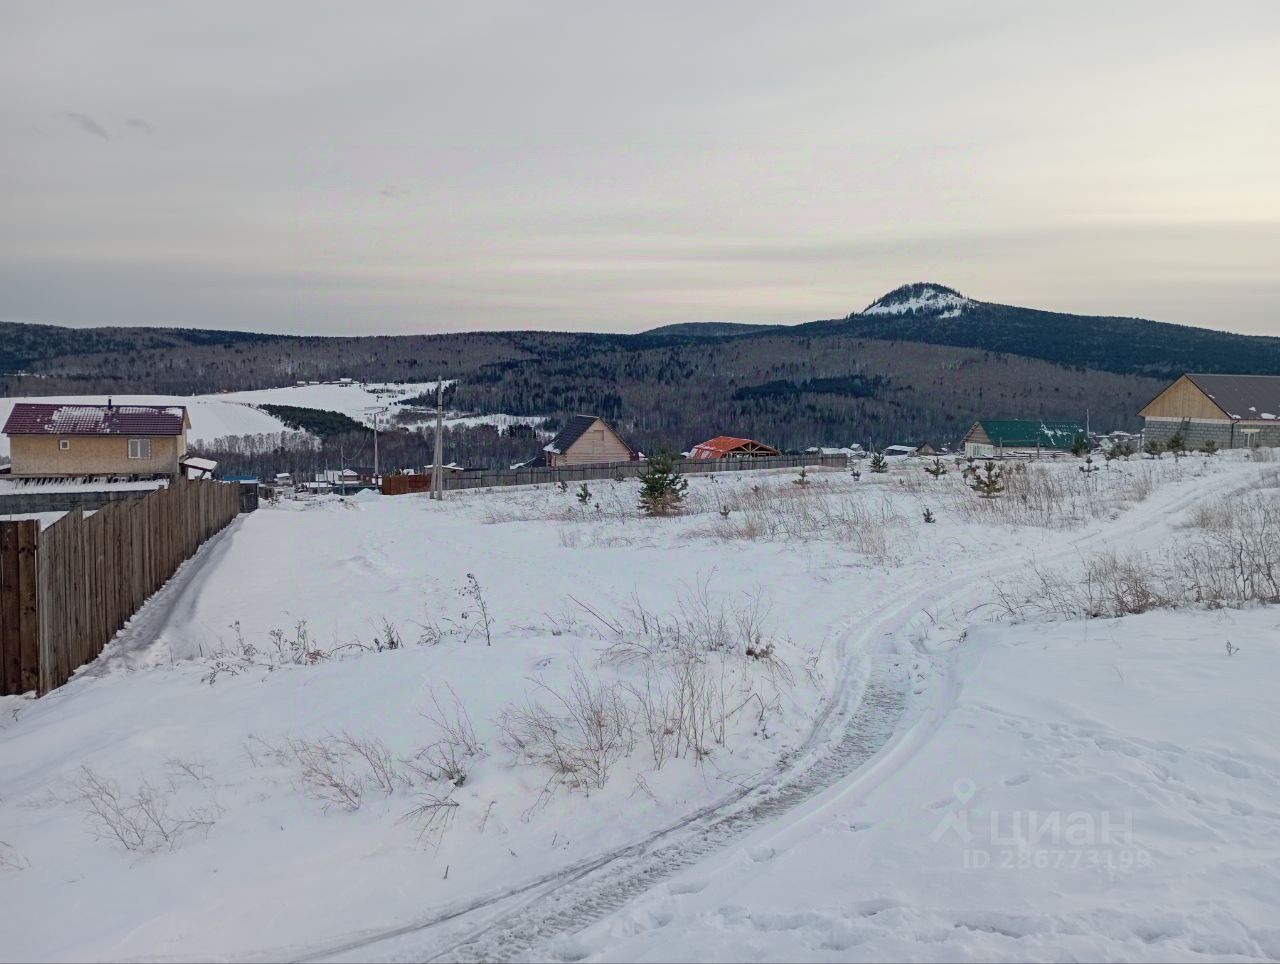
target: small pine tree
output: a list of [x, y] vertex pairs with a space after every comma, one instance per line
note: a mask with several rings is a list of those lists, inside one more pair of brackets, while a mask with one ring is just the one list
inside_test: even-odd
[[868, 467], [870, 472], [879, 474], [888, 472], [888, 464], [886, 458], [881, 451], [876, 451], [871, 455]]
[[850, 468], [850, 472], [851, 478], [855, 481], [859, 480], [861, 476], [861, 471], [856, 465]]
[[688, 483], [677, 470], [674, 457], [666, 453], [659, 453], [649, 460], [646, 473], [640, 477], [641, 487], [639, 507], [647, 516], [664, 516], [677, 514], [682, 506]]
[[567, 492], [567, 482], [561, 479], [557, 484], [558, 490], [562, 492]]
[[1176, 432], [1166, 441], [1165, 446], [1166, 450], [1172, 454], [1176, 460], [1180, 458], [1185, 454], [1185, 442], [1181, 432]]
[[807, 477], [807, 469], [802, 467], [799, 471], [797, 478], [792, 480], [792, 483], [801, 487], [809, 485], [810, 481]]
[[592, 496], [586, 482], [582, 482], [579, 489], [576, 494], [577, 501], [584, 506], [590, 503]]
[[1216, 454], [1219, 447], [1217, 443], [1213, 439], [1209, 439], [1202, 445], [1201, 450], [1206, 457], [1211, 457]]
[[1074, 456], [1079, 457], [1087, 455], [1090, 449], [1089, 442], [1086, 436], [1082, 433], [1076, 435], [1072, 441], [1071, 452]]
[[935, 523], [936, 519], [930, 508], [926, 507], [923, 511], [923, 521], [928, 524]]
[[925, 471], [936, 479], [948, 471], [946, 467], [942, 462], [940, 458], [935, 457], [932, 463], [924, 467]]
[[994, 462], [988, 461], [981, 471], [975, 471], [972, 476], [971, 487], [981, 498], [992, 498], [1004, 491], [1003, 469], [996, 466]]
[[1143, 447], [1143, 451], [1154, 458], [1159, 460], [1165, 449], [1164, 445], [1155, 439], [1146, 441]]

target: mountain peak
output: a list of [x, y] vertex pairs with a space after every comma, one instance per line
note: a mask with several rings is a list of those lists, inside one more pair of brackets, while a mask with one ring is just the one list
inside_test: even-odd
[[919, 282], [900, 286], [878, 299], [861, 312], [862, 315], [873, 316], [896, 315], [929, 316], [943, 318], [957, 317], [973, 302], [954, 289], [939, 284]]

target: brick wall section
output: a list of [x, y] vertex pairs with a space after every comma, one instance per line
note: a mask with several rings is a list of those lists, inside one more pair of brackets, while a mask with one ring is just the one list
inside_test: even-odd
[[1258, 429], [1252, 444], [1263, 447], [1280, 447], [1280, 421], [1237, 423], [1233, 434], [1231, 422], [1191, 421], [1187, 423], [1175, 420], [1166, 421], [1147, 418], [1145, 422], [1144, 439], [1165, 442], [1176, 433], [1180, 431], [1187, 449], [1198, 449], [1211, 438], [1221, 448], [1244, 448], [1248, 444], [1246, 430]]

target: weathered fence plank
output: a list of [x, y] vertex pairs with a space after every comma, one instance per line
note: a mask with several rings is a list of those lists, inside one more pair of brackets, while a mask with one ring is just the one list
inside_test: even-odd
[[35, 520], [0, 523], [0, 695], [34, 691], [42, 695], [67, 681], [79, 667], [96, 658], [129, 618], [212, 535], [227, 525], [241, 510], [240, 486], [207, 480], [179, 481], [137, 500], [110, 503], [88, 518], [77, 507], [42, 532]]

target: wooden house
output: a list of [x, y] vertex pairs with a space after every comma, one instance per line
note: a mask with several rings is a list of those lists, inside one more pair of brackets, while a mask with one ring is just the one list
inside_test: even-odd
[[695, 460], [703, 460], [723, 458], [740, 458], [773, 457], [780, 455], [778, 450], [755, 440], [724, 436], [719, 436], [694, 446], [690, 453], [690, 457]]
[[1021, 457], [1070, 452], [1078, 439], [1087, 437], [1084, 424], [1072, 421], [982, 419], [975, 423], [963, 439], [964, 455], [973, 457], [986, 458], [1012, 456]]
[[634, 449], [602, 418], [584, 415], [576, 415], [571, 417], [565, 427], [545, 446], [541, 455], [532, 462], [528, 463], [528, 467], [548, 466], [552, 467], [633, 461], [639, 458], [639, 453]]
[[97, 475], [177, 475], [187, 451], [187, 434], [191, 423], [185, 406], [114, 405], [109, 401], [104, 405], [74, 403], [60, 404], [16, 403], [2, 430], [9, 437], [13, 475], [26, 476]]
[[1198, 448], [1208, 441], [1214, 441], [1219, 448], [1280, 447], [1280, 375], [1198, 374], [1187, 373], [1179, 377], [1148, 403], [1138, 414], [1144, 419], [1144, 439], [1165, 442], [1178, 433], [1186, 448]]

